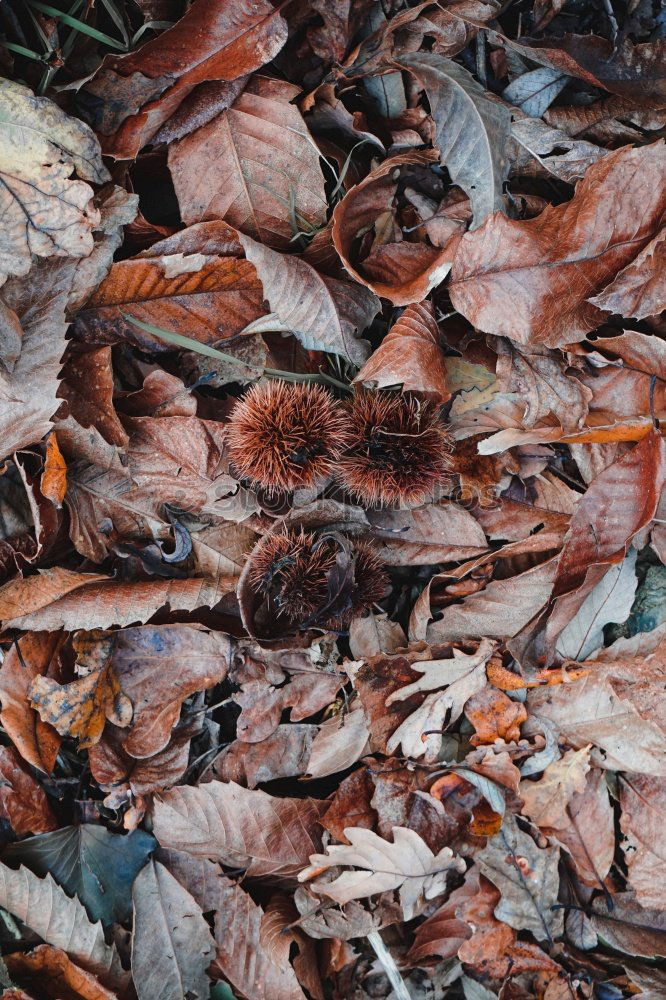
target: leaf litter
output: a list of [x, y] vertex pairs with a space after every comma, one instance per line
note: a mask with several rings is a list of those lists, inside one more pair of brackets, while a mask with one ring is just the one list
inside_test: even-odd
[[449, 1000], [661, 1000], [666, 994], [666, 622], [666, 445], [666, 145], [666, 22], [656, 2], [443, 0], [439, 2], [176, 0], [47, 5], [7, 0], [0, 21], [0, 442], [0, 984], [8, 1000]]

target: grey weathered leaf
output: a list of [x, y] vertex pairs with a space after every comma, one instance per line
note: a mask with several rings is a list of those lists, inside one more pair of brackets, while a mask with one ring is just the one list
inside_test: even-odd
[[420, 52], [403, 56], [397, 63], [418, 77], [426, 89], [436, 127], [436, 141], [440, 151], [442, 164], [447, 168], [454, 183], [463, 188], [470, 198], [473, 211], [472, 229], [478, 227], [488, 215], [503, 208], [503, 183], [508, 173], [508, 161], [506, 151], [510, 130], [510, 114], [507, 108], [488, 99], [484, 90], [465, 69], [452, 61], [433, 53]]
[[603, 645], [603, 628], [609, 623], [623, 623], [629, 615], [634, 599], [638, 580], [635, 571], [637, 552], [632, 548], [622, 563], [610, 569], [588, 596], [573, 618], [561, 633], [557, 641], [557, 652], [563, 657], [579, 660], [584, 660]]
[[519, 828], [515, 817], [508, 815], [501, 830], [475, 858], [483, 873], [501, 891], [501, 898], [495, 909], [495, 916], [517, 930], [529, 930], [540, 941], [553, 939], [563, 932], [563, 911], [550, 909], [557, 900], [559, 885], [559, 848], [538, 849], [533, 839]]
[[502, 94], [505, 100], [521, 108], [524, 113], [534, 118], [540, 118], [571, 79], [565, 74], [547, 67], [542, 67], [525, 73], [513, 80], [505, 89]]
[[210, 982], [206, 971], [215, 954], [214, 940], [199, 905], [162, 864], [151, 860], [137, 876], [133, 887], [134, 925], [132, 944], [132, 974], [139, 1000], [207, 1000], [210, 993]]

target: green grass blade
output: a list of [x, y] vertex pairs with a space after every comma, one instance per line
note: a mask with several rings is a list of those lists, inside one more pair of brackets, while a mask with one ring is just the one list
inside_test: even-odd
[[65, 24], [84, 34], [110, 47], [123, 52], [127, 52], [127, 46], [122, 43], [80, 20], [69, 15], [39, 0], [27, 0], [28, 5], [44, 13], [56, 18]]

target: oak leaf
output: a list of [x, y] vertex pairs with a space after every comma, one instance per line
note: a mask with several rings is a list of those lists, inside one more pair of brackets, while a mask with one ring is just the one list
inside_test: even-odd
[[552, 827], [556, 829], [569, 826], [568, 805], [574, 795], [584, 793], [586, 786], [585, 777], [590, 768], [589, 759], [589, 747], [576, 751], [568, 750], [561, 759], [550, 764], [537, 782], [525, 781], [521, 782], [519, 793], [524, 800], [523, 813], [540, 827]]
[[320, 880], [312, 882], [312, 888], [342, 905], [354, 899], [362, 898], [398, 888], [405, 921], [412, 919], [428, 900], [440, 895], [445, 889], [449, 872], [461, 871], [464, 862], [453, 854], [450, 848], [444, 846], [436, 856], [417, 833], [405, 827], [394, 827], [392, 844], [369, 830], [358, 828], [346, 828], [344, 832], [350, 845], [329, 845], [326, 854], [313, 854], [310, 858], [310, 866], [299, 873], [299, 881], [308, 881], [337, 866], [348, 866], [355, 870], [344, 872], [332, 881]]

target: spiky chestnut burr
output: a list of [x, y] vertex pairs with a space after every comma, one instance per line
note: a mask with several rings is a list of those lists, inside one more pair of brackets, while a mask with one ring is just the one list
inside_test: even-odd
[[267, 381], [256, 383], [234, 407], [228, 425], [229, 454], [238, 475], [271, 492], [279, 491], [290, 492], [299, 487], [313, 486], [318, 480], [330, 474], [341, 452], [345, 439], [345, 416], [338, 401], [322, 386], [314, 384], [295, 384], [279, 381]]
[[332, 578], [338, 554], [343, 550], [333, 537], [301, 531], [289, 530], [266, 536], [253, 554], [249, 582], [255, 592], [271, 600], [278, 615], [294, 626], [307, 627], [311, 625], [339, 630], [345, 630], [353, 617], [366, 611], [386, 593], [388, 579], [380, 559], [371, 545], [366, 542], [344, 543], [348, 546], [347, 555], [351, 560], [351, 574], [345, 576], [346, 584], [340, 594]]
[[360, 389], [346, 404], [348, 442], [336, 467], [336, 475], [349, 492], [365, 507], [397, 505], [416, 506], [430, 498], [438, 485], [444, 480], [448, 466], [449, 439], [444, 427], [439, 419], [437, 406], [432, 401], [425, 401], [413, 394], [395, 391]]

